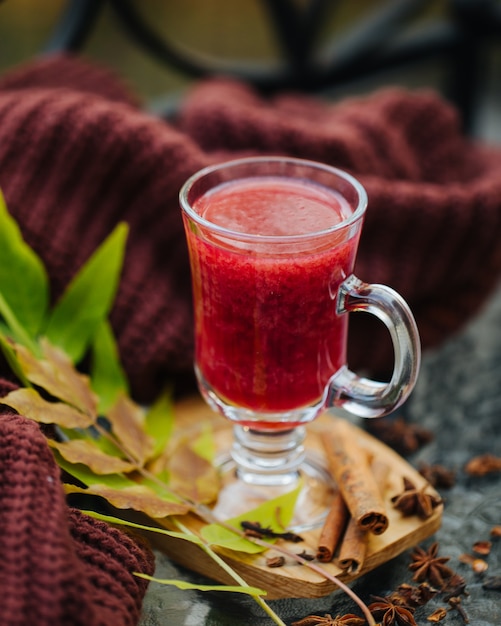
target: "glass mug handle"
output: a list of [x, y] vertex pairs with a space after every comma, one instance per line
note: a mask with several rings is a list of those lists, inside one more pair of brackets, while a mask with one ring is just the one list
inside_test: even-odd
[[326, 403], [328, 407], [340, 407], [355, 415], [368, 418], [385, 416], [402, 404], [411, 392], [415, 384], [419, 370], [421, 352], [418, 332], [415, 320], [407, 304], [399, 294], [387, 286], [376, 284], [368, 284], [351, 275], [339, 287], [337, 299], [337, 314], [360, 311], [373, 314], [384, 323], [390, 333], [394, 350], [394, 367], [392, 376], [389, 382], [379, 382], [358, 376], [345, 365], [331, 378]]

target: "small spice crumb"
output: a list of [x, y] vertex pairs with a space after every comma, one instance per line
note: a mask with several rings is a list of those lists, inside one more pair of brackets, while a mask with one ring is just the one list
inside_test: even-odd
[[474, 559], [471, 566], [474, 573], [478, 574], [482, 574], [488, 570], [488, 564], [485, 560], [476, 558], [478, 559]]
[[462, 563], [469, 565], [474, 573], [479, 574], [484, 573], [488, 568], [488, 563], [484, 560], [476, 557], [470, 554], [465, 553], [459, 556], [458, 560]]
[[302, 552], [297, 555], [307, 561], [312, 561], [315, 559], [315, 555], [314, 555], [303, 550]]
[[423, 606], [438, 593], [438, 590], [434, 588], [427, 582], [423, 582], [416, 586], [404, 583], [398, 586], [396, 591], [392, 593], [390, 597], [395, 604], [400, 604], [415, 608], [419, 606]]
[[489, 555], [492, 547], [492, 542], [488, 541], [478, 541], [473, 544], [473, 549], [474, 553], [482, 556], [486, 556]]
[[431, 614], [427, 617], [427, 621], [435, 623], [437, 623], [443, 620], [447, 615], [447, 610], [444, 608], [438, 608]]
[[282, 567], [285, 563], [285, 559], [283, 556], [279, 555], [278, 556], [274, 556], [266, 558], [266, 563], [267, 567], [271, 568], [275, 568]]
[[490, 535], [493, 538], [498, 539], [496, 538], [501, 538], [501, 525], [496, 525], [491, 528]]
[[465, 472], [471, 476], [480, 477], [493, 473], [501, 471], [501, 458], [488, 453], [473, 458], [465, 465]]

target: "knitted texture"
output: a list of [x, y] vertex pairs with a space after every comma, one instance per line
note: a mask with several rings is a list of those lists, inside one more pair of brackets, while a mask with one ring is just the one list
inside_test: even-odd
[[[122, 281], [111, 318], [134, 397], [149, 402], [167, 382], [192, 385], [193, 325], [189, 266], [177, 195], [186, 177], [210, 163], [251, 154], [284, 154], [319, 160], [344, 168], [359, 178], [368, 191], [369, 205], [356, 268], [361, 280], [390, 284], [406, 298], [416, 316], [424, 348], [435, 346], [460, 328], [478, 310], [497, 283], [501, 266], [501, 151], [476, 145], [462, 135], [457, 113], [435, 93], [391, 89], [333, 104], [293, 93], [266, 100], [245, 84], [224, 80], [198, 82], [182, 101], [177, 120], [166, 122], [137, 109], [135, 96], [110, 74], [77, 58], [55, 57], [19, 70], [0, 81], [0, 187], [29, 244], [40, 254], [48, 268], [55, 298], [116, 223], [125, 219], [131, 226]], [[351, 315], [349, 366], [371, 373], [387, 372], [394, 358], [387, 333], [365, 315]]]
[[[178, 190], [188, 176], [207, 162], [204, 154], [186, 137], [161, 121], [132, 108], [128, 97], [123, 103], [90, 93], [101, 76], [82, 62], [68, 57], [38, 66], [36, 88], [21, 87], [22, 71], [16, 71], [14, 80], [6, 76], [7, 90], [0, 85], [0, 181], [9, 209], [19, 223], [27, 241], [43, 259], [51, 279], [52, 294], [56, 299], [79, 268], [119, 221], [127, 221], [130, 226], [126, 260], [112, 321], [135, 398], [150, 401], [177, 373], [191, 374], [193, 349], [190, 277], [186, 246], [178, 205]], [[59, 70], [63, 78], [75, 67], [74, 84], [79, 76], [82, 83], [78, 90], [54, 86]], [[103, 83], [103, 93], [110, 93], [109, 79]], [[27, 82], [32, 78], [32, 69], [27, 69]], [[42, 88], [46, 72], [48, 87]]]
[[[1, 626], [25, 626], [32, 623], [41, 626], [133, 626], [138, 622], [147, 582], [133, 575], [135, 571], [152, 574], [154, 566], [153, 556], [149, 548], [121, 531], [67, 507], [58, 469], [44, 437], [35, 423], [2, 407], [0, 415], [0, 539], [0, 588], [2, 592], [0, 619]], [[9, 391], [9, 383], [0, 380], [1, 396]]]
[[[498, 282], [501, 266], [501, 151], [476, 144], [462, 135], [457, 112], [432, 91], [410, 92], [396, 88], [385, 89], [365, 97], [329, 104], [316, 99], [288, 94], [266, 101], [247, 86], [231, 81], [218, 80], [195, 87], [181, 109], [179, 126], [205, 150], [223, 159], [228, 153], [281, 154], [321, 161], [344, 169], [356, 176], [367, 190], [369, 202], [355, 270], [360, 279], [369, 282], [387, 284], [401, 293], [410, 305], [416, 318], [424, 349], [435, 346], [455, 332], [478, 311]], [[351, 315], [349, 362], [351, 366], [387, 373], [393, 361], [393, 350], [386, 331], [369, 316]]]

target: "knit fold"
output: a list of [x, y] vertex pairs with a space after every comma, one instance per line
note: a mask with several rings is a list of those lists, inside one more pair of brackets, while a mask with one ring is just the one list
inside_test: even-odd
[[[58, 468], [45, 438], [36, 423], [12, 412], [2, 405], [0, 415], [0, 553], [0, 588], [2, 592], [0, 619], [1, 626], [26, 626], [31, 623], [41, 626], [135, 626], [139, 619], [147, 581], [134, 575], [137, 571], [151, 575], [154, 570], [154, 556], [145, 542], [67, 506]], [[1, 396], [13, 387], [6, 381], [0, 381]]]
[[[321, 161], [345, 169], [359, 179], [368, 191], [369, 203], [355, 271], [363, 281], [384, 283], [401, 292], [415, 314], [424, 350], [437, 346], [475, 316], [499, 282], [501, 266], [501, 151], [465, 137], [457, 111], [434, 91], [392, 88], [334, 102], [293, 92], [265, 98], [244, 82], [220, 78], [196, 82], [182, 99], [175, 119], [163, 120], [144, 111], [134, 91], [111, 72], [74, 56], [55, 56], [19, 68], [0, 79], [0, 187], [27, 240], [48, 266], [53, 296], [57, 298], [77, 270], [119, 221], [128, 221], [130, 232], [123, 275], [111, 319], [134, 398], [151, 402], [168, 383], [179, 389], [193, 389], [193, 320], [189, 264], [178, 202], [178, 191], [188, 177], [202, 167], [220, 161], [255, 154], [287, 155]], [[367, 316], [353, 315], [349, 341], [349, 367], [374, 376], [389, 372], [394, 354], [386, 330]]]

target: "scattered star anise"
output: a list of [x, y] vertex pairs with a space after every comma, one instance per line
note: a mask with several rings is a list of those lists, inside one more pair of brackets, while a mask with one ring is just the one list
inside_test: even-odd
[[389, 597], [384, 597], [372, 596], [375, 601], [368, 606], [369, 611], [371, 612], [375, 619], [381, 622], [381, 626], [418, 626], [413, 615], [414, 610], [412, 607], [403, 605], [396, 603]]
[[440, 489], [449, 489], [455, 485], [456, 479], [456, 473], [454, 470], [450, 470], [443, 466], [438, 464], [422, 464], [418, 468], [419, 473], [434, 487]]
[[419, 582], [427, 580], [435, 587], [441, 590], [445, 587], [447, 582], [456, 573], [445, 564], [449, 561], [449, 557], [438, 557], [439, 544], [436, 542], [430, 546], [428, 550], [425, 550], [420, 547], [416, 547], [411, 555], [412, 561], [408, 568], [414, 572], [413, 580]]
[[401, 416], [394, 419], [383, 419], [370, 421], [367, 427], [369, 432], [395, 450], [403, 456], [407, 456], [417, 451], [424, 445], [433, 440], [433, 434], [429, 431], [419, 425], [408, 423]]
[[313, 615], [304, 618], [291, 624], [291, 626], [363, 626], [366, 624], [366, 620], [353, 614], [347, 614], [343, 616], [337, 616], [333, 619], [331, 615], [327, 614], [322, 617]]
[[394, 507], [400, 511], [405, 516], [416, 515], [423, 519], [429, 518], [433, 514], [433, 510], [442, 503], [442, 499], [434, 494], [425, 493], [428, 485], [418, 489], [413, 482], [404, 476], [403, 481], [404, 489], [401, 493], [396, 495], [391, 498]]

